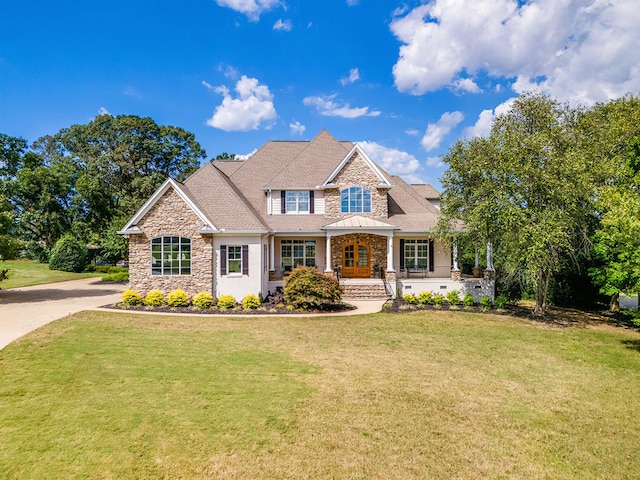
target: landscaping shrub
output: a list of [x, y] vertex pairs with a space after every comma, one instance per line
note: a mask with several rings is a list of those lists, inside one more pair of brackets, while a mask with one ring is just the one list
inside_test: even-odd
[[214, 303], [213, 295], [207, 292], [202, 291], [195, 295], [192, 300], [192, 305], [199, 309], [207, 309], [212, 307]]
[[417, 299], [418, 303], [422, 305], [425, 305], [433, 303], [432, 302], [433, 297], [433, 293], [430, 291], [423, 291], [418, 294]]
[[185, 307], [189, 304], [188, 300], [188, 296], [185, 290], [180, 289], [176, 289], [168, 293], [167, 298], [167, 302], [169, 306], [174, 307]]
[[475, 301], [474, 296], [470, 293], [468, 293], [464, 296], [463, 301], [463, 305], [466, 307], [471, 307], [475, 306]]
[[122, 297], [122, 304], [126, 306], [137, 306], [142, 304], [142, 298], [139, 293], [132, 289], [128, 289], [123, 292]]
[[448, 303], [455, 306], [460, 304], [460, 292], [457, 290], [452, 290], [447, 293], [446, 298]]
[[125, 282], [129, 281], [129, 273], [130, 272], [127, 271], [123, 272], [115, 273], [104, 275], [101, 279], [101, 281], [106, 282]]
[[242, 303], [242, 308], [245, 310], [250, 310], [258, 308], [261, 304], [261, 302], [257, 295], [252, 294], [248, 294], [243, 298]]
[[293, 269], [290, 275], [286, 278], [284, 286], [284, 297], [286, 301], [296, 309], [313, 309], [320, 308], [324, 305], [339, 303], [343, 293], [342, 288], [337, 280], [332, 276], [323, 274], [313, 267], [298, 267]]
[[408, 304], [413, 305], [417, 303], [417, 300], [414, 294], [408, 293], [406, 294], [404, 294], [403, 297], [404, 302]]
[[231, 295], [222, 295], [222, 296], [218, 298], [217, 306], [220, 308], [233, 308], [235, 307], [237, 303], [235, 298]]
[[147, 293], [144, 299], [144, 305], [149, 306], [153, 306], [157, 307], [164, 306], [165, 302], [165, 298], [163, 293], [157, 289], [153, 289]]
[[433, 303], [436, 308], [438, 308], [445, 304], [446, 300], [444, 296], [441, 294], [435, 294], [433, 297]]
[[86, 246], [71, 235], [65, 235], [58, 240], [51, 251], [49, 259], [49, 269], [70, 272], [74, 272], [78, 273], [84, 270], [88, 253]]
[[486, 311], [492, 308], [492, 302], [490, 297], [488, 296], [484, 296], [480, 298], [480, 304], [481, 306], [483, 311]]
[[496, 309], [502, 310], [504, 309], [508, 302], [507, 298], [503, 295], [499, 295], [495, 300], [494, 305]]

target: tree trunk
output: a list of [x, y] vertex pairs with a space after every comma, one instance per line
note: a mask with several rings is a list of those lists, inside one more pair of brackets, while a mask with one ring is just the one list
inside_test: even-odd
[[610, 312], [619, 312], [620, 310], [619, 297], [619, 293], [615, 293], [617, 294], [612, 295], [610, 302]]
[[546, 303], [549, 284], [550, 279], [550, 275], [545, 274], [544, 270], [540, 269], [538, 273], [538, 279], [536, 283], [536, 305], [533, 314], [535, 316], [543, 316], [547, 308], [547, 303]]

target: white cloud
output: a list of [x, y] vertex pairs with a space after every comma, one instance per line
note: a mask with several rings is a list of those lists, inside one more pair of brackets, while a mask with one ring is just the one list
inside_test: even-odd
[[307, 128], [298, 121], [296, 121], [289, 124], [289, 127], [292, 134], [302, 135], [305, 131], [306, 129]]
[[278, 19], [275, 23], [273, 27], [274, 30], [281, 31], [291, 31], [292, 29], [292, 24], [290, 20], [286, 20]]
[[429, 123], [421, 142], [426, 151], [429, 151], [439, 147], [444, 137], [464, 119], [464, 115], [459, 111], [452, 112], [445, 112], [436, 123]]
[[215, 91], [217, 90], [216, 87], [213, 86], [207, 82], [203, 80], [201, 83], [204, 87], [211, 91]]
[[416, 129], [408, 129], [404, 132], [408, 135], [411, 136], [416, 136], [420, 135], [420, 131]]
[[100, 107], [98, 110], [98, 115], [111, 115], [111, 113], [104, 107]]
[[361, 147], [373, 161], [383, 167], [384, 170], [393, 175], [407, 175], [416, 172], [420, 167], [419, 161], [412, 155], [406, 152], [396, 149], [386, 147], [375, 142], [363, 141], [358, 142]]
[[640, 56], [630, 53], [640, 51], [640, 31], [637, 20], [640, 16], [640, 3], [636, 0], [479, 0], [468, 2], [460, 0], [432, 0], [407, 12], [397, 12], [390, 26], [392, 32], [403, 44], [400, 48], [398, 60], [393, 69], [396, 87], [401, 91], [419, 95], [448, 86], [454, 88], [464, 86], [459, 81], [469, 79], [475, 83], [480, 75], [515, 80], [511, 87], [518, 93], [535, 88], [556, 98], [586, 104], [609, 99], [640, 90]]
[[451, 83], [455, 90], [460, 91], [472, 93], [481, 93], [482, 91], [476, 83], [472, 79], [468, 78], [460, 78]]
[[435, 156], [431, 157], [428, 157], [426, 161], [426, 165], [429, 167], [434, 168], [442, 168], [446, 167], [440, 156]]
[[498, 115], [507, 113], [510, 109], [515, 99], [516, 98], [511, 98], [499, 105], [493, 110], [483, 110], [479, 115], [478, 119], [474, 125], [466, 128], [461, 135], [467, 139], [479, 136], [488, 136], [491, 130], [494, 118]]
[[359, 0], [347, 0], [347, 2], [346, 2], [348, 6], [357, 6], [359, 4]]
[[226, 131], [244, 131], [255, 130], [262, 126], [268, 129], [273, 125], [277, 115], [273, 102], [273, 96], [266, 85], [260, 85], [257, 79], [244, 76], [236, 83], [235, 90], [239, 96], [233, 99], [227, 86], [216, 87], [216, 92], [224, 96], [221, 106], [217, 106], [212, 117], [207, 120], [207, 125]]
[[247, 154], [243, 154], [237, 155], [235, 157], [236, 160], [243, 161], [249, 159], [252, 155], [256, 153], [258, 149], [254, 149], [254, 150]]
[[228, 7], [247, 16], [248, 19], [252, 21], [258, 21], [261, 14], [281, 4], [280, 0], [216, 0], [217, 4], [222, 7]]
[[133, 98], [139, 99], [143, 96], [134, 88], [128, 85], [122, 93], [126, 96]]
[[357, 118], [363, 116], [379, 116], [381, 112], [374, 110], [370, 111], [368, 107], [351, 108], [349, 103], [339, 104], [334, 101], [336, 94], [328, 96], [313, 96], [304, 98], [302, 103], [306, 106], [313, 106], [322, 116], [333, 116], [345, 118]]
[[349, 73], [348, 77], [343, 77], [340, 81], [343, 86], [355, 83], [360, 77], [358, 68], [354, 68], [349, 71]]

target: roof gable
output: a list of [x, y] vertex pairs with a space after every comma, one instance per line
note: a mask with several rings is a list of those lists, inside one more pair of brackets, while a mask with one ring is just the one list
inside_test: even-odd
[[189, 195], [184, 186], [172, 178], [168, 178], [145, 203], [118, 233], [123, 234], [136, 234], [141, 232], [137, 225], [147, 214], [153, 207], [165, 194], [169, 189], [173, 189], [185, 203], [198, 217], [202, 221], [204, 225], [201, 233], [216, 233], [218, 230], [214, 225], [200, 209]]
[[380, 168], [375, 164], [358, 144], [355, 144], [352, 148], [340, 162], [327, 178], [326, 178], [322, 184], [323, 187], [328, 187], [332, 186], [342, 170], [355, 154], [359, 155], [360, 157], [371, 170], [379, 180], [378, 188], [392, 188], [391, 184]]

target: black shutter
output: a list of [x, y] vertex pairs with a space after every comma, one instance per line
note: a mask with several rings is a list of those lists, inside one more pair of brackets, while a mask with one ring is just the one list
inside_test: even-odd
[[314, 206], [314, 191], [310, 191], [309, 194], [309, 210], [310, 214], [314, 214], [315, 207]]
[[428, 257], [429, 265], [429, 271], [432, 272], [434, 271], [434, 241], [433, 239], [429, 239], [429, 254], [428, 252], [429, 259]]
[[286, 212], [286, 193], [285, 191], [281, 191], [281, 214], [285, 214]]
[[404, 239], [400, 239], [400, 267], [401, 269], [405, 267], [405, 241]]
[[227, 275], [227, 246], [225, 245], [221, 245], [220, 250], [220, 272], [221, 276]]
[[249, 275], [249, 260], [248, 249], [248, 245], [242, 245], [242, 274], [245, 275]]

